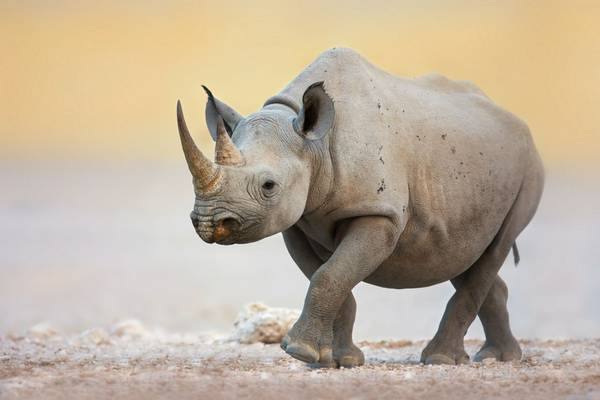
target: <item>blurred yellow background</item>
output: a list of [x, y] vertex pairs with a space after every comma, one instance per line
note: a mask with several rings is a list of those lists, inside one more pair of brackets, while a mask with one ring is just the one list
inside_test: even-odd
[[132, 159], [169, 160], [181, 158], [176, 135], [175, 102], [181, 97], [191, 126], [205, 149], [211, 148], [203, 117], [205, 97], [199, 85], [206, 84], [217, 96], [245, 114], [255, 111], [323, 50], [335, 46], [353, 47], [379, 67], [398, 75], [413, 76], [435, 71], [456, 79], [471, 79], [498, 103], [527, 121], [548, 165], [586, 166], [595, 163], [600, 149], [600, 1], [379, 1], [319, 1], [287, 2], [97, 1], [3, 1], [0, 5], [0, 155], [5, 159]]

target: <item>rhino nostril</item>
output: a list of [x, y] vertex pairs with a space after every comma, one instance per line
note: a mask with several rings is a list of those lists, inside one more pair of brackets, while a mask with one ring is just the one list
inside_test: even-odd
[[219, 222], [224, 227], [230, 230], [233, 230], [239, 227], [239, 222], [234, 218], [229, 217], [231, 218], [225, 218]]
[[213, 235], [215, 241], [219, 242], [229, 237], [236, 231], [239, 229], [240, 223], [234, 218], [229, 217], [219, 220], [216, 225]]

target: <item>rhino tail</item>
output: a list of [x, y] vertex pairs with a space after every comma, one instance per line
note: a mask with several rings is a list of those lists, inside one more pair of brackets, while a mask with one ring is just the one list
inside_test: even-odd
[[515, 241], [512, 246], [512, 250], [513, 254], [515, 267], [519, 264], [520, 260], [520, 256], [519, 251], [517, 246], [516, 241]]

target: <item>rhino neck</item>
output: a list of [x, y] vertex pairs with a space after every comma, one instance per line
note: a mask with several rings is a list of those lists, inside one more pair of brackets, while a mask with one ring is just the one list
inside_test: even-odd
[[274, 96], [270, 98], [264, 103], [263, 108], [279, 108], [288, 109], [292, 111], [297, 115], [300, 111], [300, 104], [295, 101], [289, 96], [280, 94]]
[[306, 156], [309, 163], [311, 172], [309, 191], [303, 217], [316, 212], [328, 203], [334, 192], [335, 174], [331, 155], [329, 151], [330, 146], [329, 137], [322, 140], [312, 142], [308, 142], [306, 149]]

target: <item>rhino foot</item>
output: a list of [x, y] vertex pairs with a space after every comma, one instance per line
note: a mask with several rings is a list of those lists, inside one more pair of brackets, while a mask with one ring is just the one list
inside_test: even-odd
[[483, 361], [483, 360], [492, 358], [498, 361], [517, 361], [521, 359], [522, 353], [520, 346], [516, 340], [512, 340], [510, 343], [499, 345], [501, 344], [488, 344], [487, 341], [484, 345], [477, 353], [474, 357], [474, 361], [479, 362]]
[[359, 366], [364, 365], [365, 359], [363, 352], [359, 348], [353, 344], [350, 344], [349, 346], [337, 348], [334, 348], [333, 356], [337, 367], [351, 368]]
[[469, 357], [462, 345], [458, 346], [450, 346], [436, 345], [434, 341], [431, 341], [423, 351], [421, 357], [421, 362], [430, 365], [448, 364], [450, 365], [465, 364], [469, 363]]
[[333, 358], [331, 347], [327, 347], [321, 346], [320, 348], [312, 344], [307, 343], [303, 341], [295, 340], [291, 339], [289, 335], [282, 340], [281, 348], [292, 357], [316, 367], [335, 368], [337, 365]]
[[363, 352], [358, 347], [353, 344], [343, 347], [337, 348], [332, 352], [331, 347], [321, 347], [318, 352], [313, 345], [300, 341], [294, 341], [287, 335], [281, 343], [281, 348], [292, 357], [309, 364], [311, 367], [320, 368], [351, 368], [364, 365], [365, 359]]
[[295, 342], [288, 344], [284, 346], [282, 341], [282, 348], [291, 356], [301, 361], [308, 363], [317, 363], [319, 359], [319, 353], [310, 345], [305, 343], [299, 342]]
[[323, 324], [318, 320], [303, 318], [302, 315], [284, 338], [281, 344], [281, 348], [289, 355], [301, 361], [321, 367], [335, 367], [336, 363], [333, 357], [332, 344], [333, 340], [332, 335], [332, 326], [328, 329], [324, 329]]
[[421, 360], [424, 364], [429, 365], [450, 365], [469, 364], [469, 357], [467, 354], [461, 355], [445, 354], [437, 353], [426, 357], [426, 358]]

